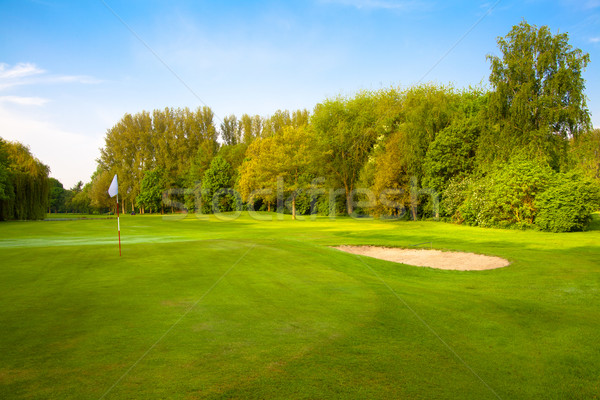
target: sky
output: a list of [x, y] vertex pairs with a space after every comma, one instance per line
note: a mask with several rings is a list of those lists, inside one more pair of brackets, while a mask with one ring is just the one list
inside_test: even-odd
[[124, 115], [168, 107], [196, 109], [206, 105], [214, 111], [217, 126], [225, 115], [271, 115], [277, 110], [313, 109], [316, 104], [337, 95], [351, 95], [358, 91], [394, 87], [409, 87], [423, 81], [463, 88], [488, 85], [490, 67], [485, 55], [499, 55], [496, 40], [522, 21], [538, 26], [547, 25], [553, 33], [568, 33], [571, 45], [589, 54], [591, 61], [585, 72], [587, 99], [594, 126], [600, 128], [600, 0], [492, 0], [485, 1], [385, 0], [225, 1], [84, 0], [0, 0], [0, 137], [28, 145], [35, 156], [51, 168], [51, 175], [69, 189], [78, 181], [89, 182], [106, 134]]

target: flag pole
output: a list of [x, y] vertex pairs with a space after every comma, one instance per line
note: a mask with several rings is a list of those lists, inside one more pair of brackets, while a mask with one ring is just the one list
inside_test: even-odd
[[119, 250], [119, 254], [121, 257], [121, 248], [120, 229], [120, 222], [119, 213], [119, 209], [118, 192], [117, 195], [117, 211], [118, 229], [118, 234]]
[[121, 257], [121, 249], [120, 228], [119, 208], [118, 187], [118, 179], [116, 174], [115, 174], [109, 188], [108, 189], [108, 193], [111, 198], [115, 196], [116, 194], [116, 204], [117, 214], [118, 232], [119, 250], [119, 254]]

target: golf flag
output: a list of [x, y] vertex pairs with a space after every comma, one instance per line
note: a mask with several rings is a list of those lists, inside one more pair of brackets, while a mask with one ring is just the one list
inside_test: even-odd
[[111, 198], [118, 194], [118, 181], [116, 173], [115, 175], [108, 190], [108, 193]]
[[118, 230], [119, 252], [120, 257], [121, 255], [121, 250], [120, 229], [119, 207], [118, 196], [118, 181], [116, 173], [108, 190], [108, 193], [111, 198], [115, 196], [117, 196], [116, 208], [117, 212]]

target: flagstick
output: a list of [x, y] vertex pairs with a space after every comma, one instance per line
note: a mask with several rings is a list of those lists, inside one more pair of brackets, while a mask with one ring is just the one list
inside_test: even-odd
[[118, 193], [117, 194], [117, 211], [118, 227], [118, 231], [119, 249], [119, 254], [121, 257], [121, 248], [120, 231], [120, 225], [119, 210]]

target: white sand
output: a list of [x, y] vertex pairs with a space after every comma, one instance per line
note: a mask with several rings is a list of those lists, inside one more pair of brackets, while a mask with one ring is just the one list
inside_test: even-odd
[[369, 246], [348, 246], [344, 245], [333, 248], [346, 252], [410, 265], [451, 270], [484, 270], [504, 267], [509, 265], [508, 261], [502, 258], [471, 253], [455, 252], [445, 252], [438, 250], [414, 249], [409, 249]]

